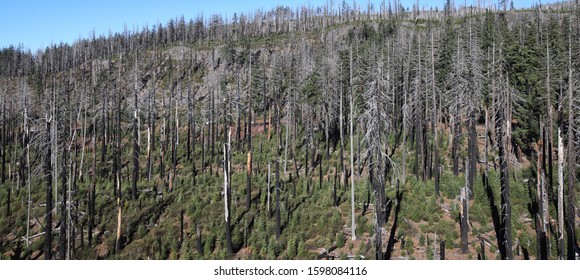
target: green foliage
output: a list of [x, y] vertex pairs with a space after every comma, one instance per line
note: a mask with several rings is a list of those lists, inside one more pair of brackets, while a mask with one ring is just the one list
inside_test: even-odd
[[339, 248], [343, 248], [346, 242], [346, 239], [343, 233], [340, 232], [336, 234], [336, 246]]
[[290, 238], [287, 245], [287, 255], [288, 259], [293, 259], [297, 256], [298, 252], [297, 244], [296, 242], [296, 238]]
[[[397, 247], [394, 252], [414, 260], [416, 237], [421, 248], [429, 244], [428, 237], [436, 233], [452, 251], [459, 239], [459, 209], [456, 197], [465, 183], [464, 173], [457, 177], [449, 173], [449, 89], [454, 85], [449, 79], [467, 27], [482, 47], [481, 71], [493, 79], [482, 88], [484, 97], [476, 102], [481, 126], [484, 103], [490, 107], [497, 80], [492, 75], [506, 75], [513, 105], [512, 135], [514, 149], [521, 148], [529, 159], [531, 144], [539, 139], [539, 120], [547, 118], [546, 86], [551, 91], [554, 109], [561, 101], [557, 93], [567, 85], [567, 44], [570, 19], [564, 12], [562, 17], [549, 14], [539, 23], [525, 12], [514, 18], [499, 16], [493, 12], [454, 17], [447, 6], [444, 19], [408, 19], [407, 14], [382, 20], [360, 17], [355, 21], [289, 32], [267, 32], [258, 36], [234, 34], [226, 39], [204, 37], [220, 37], [214, 25], [210, 34], [196, 35], [196, 42], [173, 42], [163, 28], [154, 49], [144, 49], [139, 58], [132, 52], [108, 54], [95, 45], [99, 59], [79, 63], [81, 71], [68, 69], [68, 62], [57, 55], [71, 50], [64, 46], [50, 51], [62, 63], [54, 73], [37, 73], [37, 60], [42, 62], [46, 54], [27, 61], [28, 54], [8, 49], [0, 51], [0, 81], [6, 88], [3, 97], [9, 106], [7, 120], [11, 140], [5, 155], [10, 171], [6, 182], [0, 185], [1, 191], [18, 188], [11, 195], [12, 216], [6, 217], [5, 195], [0, 202], [1, 258], [8, 258], [18, 239], [26, 235], [26, 193], [20, 187], [23, 150], [20, 137], [21, 132], [23, 89], [14, 84], [14, 76], [26, 75], [32, 95], [29, 101], [35, 143], [43, 138], [42, 119], [47, 89], [56, 88], [58, 92], [71, 93], [71, 101], [57, 100], [57, 106], [63, 106], [62, 113], [82, 111], [77, 93], [90, 94], [86, 103], [87, 119], [95, 121], [87, 131], [97, 133], [97, 145], [101, 144], [103, 95], [114, 89], [132, 89], [133, 76], [126, 69], [139, 69], [143, 93], [155, 90], [156, 147], [152, 151], [152, 181], [145, 180], [145, 150], [141, 151], [138, 189], [143, 190], [135, 201], [128, 198], [132, 136], [127, 128], [132, 117], [129, 94], [123, 95], [121, 106], [121, 168], [123, 251], [114, 253], [116, 222], [116, 199], [113, 195], [112, 165], [113, 149], [110, 141], [101, 161], [99, 148], [84, 147], [84, 179], [77, 182], [71, 198], [80, 205], [71, 211], [85, 227], [88, 221], [86, 196], [95, 171], [97, 187], [94, 246], [109, 248], [97, 256], [95, 248], [85, 249], [80, 256], [88, 258], [166, 259], [233, 258], [225, 249], [223, 177], [221, 148], [224, 143], [222, 121], [224, 116], [232, 125], [239, 114], [245, 124], [247, 95], [251, 89], [254, 118], [253, 133], [254, 174], [252, 178], [252, 207], [246, 211], [245, 147], [238, 149], [234, 139], [232, 144], [231, 209], [232, 244], [249, 258], [264, 259], [313, 259], [320, 248], [344, 248], [347, 242], [343, 227], [350, 224], [350, 187], [337, 189], [338, 207], [332, 207], [334, 168], [339, 163], [338, 146], [330, 148], [330, 159], [323, 158], [323, 185], [318, 185], [318, 167], [309, 162], [310, 179], [305, 177], [305, 153], [313, 153], [302, 140], [311, 135], [314, 147], [326, 141], [323, 127], [328, 124], [332, 134], [338, 134], [337, 92], [354, 95], [355, 133], [360, 134], [363, 174], [355, 176], [356, 234], [361, 243], [356, 253], [367, 258], [373, 258], [374, 214], [376, 203], [368, 178], [370, 160], [364, 158], [368, 146], [365, 121], [361, 111], [367, 106], [366, 93], [372, 82], [368, 73], [376, 69], [378, 55], [385, 61], [381, 73], [388, 82], [387, 95], [395, 103], [378, 106], [384, 116], [384, 146], [395, 153], [389, 157], [394, 163], [385, 188], [391, 206], [386, 230], [393, 226], [396, 191], [391, 186], [400, 175], [402, 151], [400, 131], [402, 98], [418, 83], [423, 88], [433, 74], [442, 112], [440, 127], [441, 179], [441, 196], [435, 197], [433, 180], [407, 176], [402, 192], [395, 236], [405, 241], [403, 248]], [[296, 155], [287, 161], [297, 187], [295, 196], [287, 174], [281, 174], [281, 236], [277, 240], [275, 217], [266, 212], [266, 165], [276, 159], [277, 136], [268, 139], [260, 130], [262, 114], [273, 108], [273, 100], [279, 105], [282, 125], [294, 119], [298, 134], [289, 141]], [[527, 168], [525, 157], [521, 163], [510, 167], [513, 239], [536, 255], [536, 239], [528, 205], [535, 196], [535, 174]], [[493, 168], [488, 176], [494, 201], [489, 201], [478, 172], [469, 211], [473, 236], [488, 236], [493, 244], [495, 240], [490, 204], [499, 206], [499, 175]], [[44, 184], [41, 178], [32, 178], [31, 223], [33, 233], [40, 233], [44, 224]], [[193, 162], [186, 159], [186, 127], [183, 123], [189, 109], [183, 96], [187, 85], [196, 94], [193, 112], [196, 126]], [[217, 125], [215, 156], [211, 156], [206, 128], [210, 124], [208, 91], [215, 91], [218, 111], [213, 122]], [[180, 121], [177, 170], [171, 170], [171, 132], [164, 138], [162, 131], [170, 131]], [[45, 145], [36, 144], [32, 148], [33, 172], [39, 171]], [[419, 95], [418, 103], [405, 105], [422, 107], [430, 119], [430, 101]], [[164, 155], [166, 177], [160, 176], [161, 138], [168, 149]], [[145, 106], [140, 108], [141, 138], [148, 124]], [[183, 47], [192, 59], [180, 59], [173, 55], [176, 46]], [[411, 170], [416, 154], [410, 145], [407, 149], [407, 170]], [[89, 75], [94, 75], [95, 83], [84, 90], [76, 89]], [[179, 240], [181, 210], [185, 213], [185, 240]], [[196, 226], [200, 226], [204, 255], [198, 254]], [[31, 252], [42, 251], [42, 238], [33, 238]], [[434, 46], [435, 72], [430, 74], [431, 34]], [[466, 157], [465, 137], [460, 135], [459, 156]], [[426, 145], [431, 148], [432, 138], [430, 125], [426, 125]], [[11, 69], [21, 61], [30, 63], [31, 69]], [[97, 171], [86, 165], [93, 155], [97, 157]], [[171, 193], [167, 175], [174, 171], [176, 175]], [[102, 65], [107, 71], [94, 72], [85, 66]], [[202, 144], [205, 148], [206, 169], [201, 168]], [[346, 159], [350, 156], [348, 133], [345, 134]], [[546, 66], [545, 48], [550, 48], [551, 64]], [[198, 169], [194, 185], [191, 173], [194, 161]], [[361, 214], [368, 195], [372, 205]], [[77, 165], [81, 158], [77, 152], [70, 154]], [[550, 66], [551, 82], [547, 84], [545, 72]], [[168, 100], [169, 94], [174, 102], [178, 107], [174, 112]], [[298, 179], [294, 174], [294, 160], [300, 169]], [[59, 119], [59, 129], [67, 128], [67, 122]], [[223, 104], [232, 106], [223, 117]], [[240, 81], [240, 101], [237, 97], [238, 73]], [[269, 206], [273, 211], [275, 198], [273, 192]], [[59, 138], [68, 135], [65, 130], [58, 130]], [[349, 241], [348, 250], [352, 254], [355, 245]], [[550, 204], [551, 217], [555, 216], [555, 206]], [[107, 141], [115, 140], [117, 136], [107, 134]], [[79, 121], [76, 136], [84, 129]], [[340, 136], [331, 134], [330, 144]], [[427, 249], [427, 258], [432, 259], [432, 250]], [[250, 55], [253, 73], [249, 77]], [[54, 226], [61, 221], [55, 214]], [[291, 92], [298, 98], [291, 103]], [[281, 139], [288, 133], [281, 128]], [[489, 160], [496, 155], [492, 147]], [[345, 114], [351, 104], [344, 104]], [[346, 258], [345, 249], [339, 258]], [[310, 193], [305, 192], [310, 181]]]
[[282, 251], [283, 247], [278, 241], [276, 241], [275, 237], [271, 237], [269, 240], [268, 247], [268, 259], [272, 259], [273, 260], [277, 259], [280, 255]]
[[407, 240], [405, 243], [404, 247], [405, 251], [410, 255], [413, 255], [414, 251], [414, 244], [412, 240]]
[[433, 250], [432, 250], [429, 248], [427, 248], [426, 251], [427, 259], [429, 260], [433, 260], [434, 258], [433, 254]]
[[297, 252], [297, 257], [302, 259], [303, 258], [307, 257], [307, 250], [305, 246], [304, 241], [300, 240], [298, 243]]
[[364, 216], [357, 216], [356, 221], [356, 226], [357, 224], [355, 231], [356, 235], [359, 236], [363, 235], [365, 232], [369, 234], [372, 234], [373, 230], [372, 225], [368, 223], [368, 221], [366, 217]]
[[539, 121], [538, 117], [546, 114], [547, 110], [540, 94], [545, 91], [540, 79], [544, 74], [543, 70], [539, 61], [543, 50], [535, 43], [535, 38], [538, 31], [535, 24], [529, 24], [524, 27], [523, 37], [523, 43], [521, 38], [508, 37], [506, 52], [506, 71], [509, 73], [510, 81], [519, 97], [516, 102], [519, 106], [514, 106], [514, 117], [517, 122], [512, 126], [513, 132], [512, 136], [515, 144], [522, 149], [526, 154], [531, 155], [531, 145], [528, 143], [535, 143], [539, 138]]

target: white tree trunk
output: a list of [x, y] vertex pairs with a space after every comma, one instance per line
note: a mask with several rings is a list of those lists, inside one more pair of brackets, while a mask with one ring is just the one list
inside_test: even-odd
[[270, 183], [271, 185], [270, 176], [271, 171], [270, 168], [270, 162], [268, 162], [268, 170], [267, 187], [267, 209], [268, 215], [270, 212]]
[[223, 188], [224, 196], [224, 209], [225, 215], [224, 215], [226, 223], [228, 220], [228, 206], [229, 208], [228, 201], [228, 178], [227, 165], [226, 148], [226, 144], [223, 144], [223, 150], [224, 170], [224, 190]]
[[558, 127], [557, 137], [558, 145], [558, 202], [557, 200], [558, 208], [558, 238], [559, 258], [564, 260], [564, 197], [564, 176], [563, 172], [564, 152], [564, 147], [561, 133], [561, 129], [562, 128]]
[[[27, 208], [26, 231], [26, 248], [29, 248], [30, 240], [29, 242], [30, 224], [31, 199], [31, 187], [30, 180], [31, 182], [30, 161], [30, 152], [28, 140], [27, 140], [26, 150], [27, 164], [26, 162], [28, 176], [27, 174], [27, 187], [28, 191]], [[25, 105], [24, 112], [24, 122], [26, 137], [28, 138], [29, 133], [28, 128], [28, 124], [27, 109]]]
[[355, 220], [355, 204], [354, 187], [355, 189], [354, 178], [355, 175], [354, 170], [354, 149], [353, 144], [354, 146], [353, 127], [353, 108], [354, 104], [353, 104], [352, 81], [352, 47], [350, 50], [350, 87], [351, 85], [350, 94], [350, 154], [351, 188], [351, 240], [356, 240], [356, 236], [355, 231], [356, 227]]
[[81, 150], [81, 157], [79, 171], [79, 178], [82, 178], [83, 174], [83, 165], [85, 152], [85, 148], [86, 130], [86, 108], [84, 108], [83, 127], [82, 147]]

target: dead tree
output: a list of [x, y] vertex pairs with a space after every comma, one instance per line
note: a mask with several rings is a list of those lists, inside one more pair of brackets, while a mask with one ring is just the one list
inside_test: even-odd
[[391, 101], [386, 93], [388, 88], [387, 82], [384, 76], [383, 54], [376, 55], [376, 52], [371, 51], [369, 55], [369, 73], [367, 79], [369, 82], [363, 96], [365, 101], [364, 106], [364, 110], [360, 117], [361, 121], [366, 125], [365, 141], [367, 148], [366, 153], [370, 156], [369, 164], [369, 175], [370, 183], [373, 189], [375, 201], [374, 234], [376, 257], [378, 259], [383, 259], [384, 255], [382, 251], [382, 235], [386, 220], [386, 208], [387, 198], [385, 192], [385, 187], [391, 164], [390, 159], [386, 153], [388, 145], [386, 139], [386, 132], [390, 131], [389, 122], [391, 115], [387, 108], [390, 108]]
[[438, 196], [440, 195], [440, 176], [441, 172], [439, 152], [439, 144], [438, 129], [439, 115], [437, 109], [437, 105], [436, 96], [437, 90], [435, 82], [435, 76], [434, 43], [434, 36], [432, 31], [431, 33], [431, 64], [432, 68], [431, 70], [432, 92], [432, 106], [433, 106], [431, 119], [432, 119], [433, 146], [434, 162], [434, 181], [435, 195]]
[[97, 133], [93, 132], [92, 143], [93, 141], [93, 149], [92, 172], [92, 178], [91, 187], [89, 188], [88, 205], [88, 244], [90, 248], [92, 244], [93, 234], [93, 230], [95, 215], [96, 181], [97, 183], [96, 150], [96, 134]]
[[[548, 199], [552, 199], [553, 195], [553, 141], [554, 143], [553, 134], [553, 109], [551, 101], [551, 96], [550, 71], [550, 52], [549, 48], [550, 44], [547, 40], [546, 45], [546, 65], [547, 69], [546, 82], [547, 100], [548, 112], [548, 130], [547, 128], [548, 137], [546, 138], [547, 142], [547, 169], [545, 165], [543, 170], [547, 171], [548, 175], [547, 194]], [[549, 38], [545, 39], [549, 40]]]
[[[507, 147], [509, 139], [508, 135], [511, 133], [508, 122], [512, 121], [508, 118], [510, 109], [509, 102], [509, 96], [511, 93], [508, 86], [500, 94], [500, 101], [498, 106], [498, 110], [496, 122], [498, 154], [500, 165], [500, 185], [501, 197], [500, 202], [501, 206], [500, 235], [503, 240], [501, 253], [503, 251], [502, 258], [509, 260], [513, 259], [512, 246], [511, 215], [511, 208], [508, 161], [509, 155]], [[508, 82], [506, 78], [506, 86]]]
[[[177, 92], [172, 91], [170, 94], [169, 108], [170, 108], [170, 123], [171, 121], [170, 130], [171, 154], [171, 172], [167, 175], [169, 175], [169, 192], [173, 191], [174, 183], [177, 173], [177, 166], [178, 162], [177, 155], [177, 151], [179, 143], [179, 118], [177, 110], [178, 102], [177, 98], [178, 92], [181, 97], [181, 79], [173, 86], [177, 88]], [[171, 116], [173, 113], [173, 117]]]
[[29, 235], [30, 231], [31, 199], [31, 181], [32, 177], [31, 177], [30, 154], [30, 143], [29, 145], [30, 138], [30, 134], [28, 122], [28, 113], [27, 106], [25, 100], [24, 113], [24, 131], [25, 133], [23, 137], [24, 139], [24, 144], [26, 148], [26, 158], [27, 180], [27, 188], [28, 192], [27, 203], [27, 207], [26, 230], [26, 248], [28, 249], [30, 244]]
[[[461, 252], [465, 255], [468, 251], [468, 236], [469, 226], [468, 222], [469, 216], [469, 178], [470, 174], [469, 173], [469, 169], [467, 169], [465, 174], [466, 182], [465, 186], [461, 190], [460, 197], [459, 195], [461, 205], [460, 218], [461, 248]], [[468, 163], [473, 159], [467, 158]]]
[[196, 136], [196, 132], [195, 111], [196, 91], [194, 91], [192, 96], [191, 99], [190, 108], [189, 106], [190, 123], [188, 127], [191, 131], [191, 152], [192, 172], [192, 176], [193, 184], [195, 184], [195, 182], [197, 174], [196, 161], [195, 154]]
[[[67, 228], [68, 224], [66, 212], [67, 208], [67, 189], [66, 185], [67, 179], [67, 164], [66, 166], [68, 151], [63, 147], [62, 153], [61, 174], [61, 191], [60, 218], [60, 227], [59, 238], [58, 253], [57, 258], [61, 260], [65, 260], [66, 256]], [[66, 144], [66, 135], [64, 141]]]
[[3, 95], [2, 110], [2, 130], [0, 131], [0, 135], [2, 138], [2, 147], [1, 151], [2, 155], [1, 176], [1, 183], [5, 184], [6, 174], [6, 153], [7, 153], [6, 149], [7, 143], [6, 139], [7, 135], [7, 129], [6, 108], [6, 97], [7, 96]]
[[[548, 237], [549, 237], [548, 232], [549, 223], [548, 216], [548, 199], [546, 189], [546, 179], [544, 165], [545, 161], [544, 148], [544, 142], [541, 138], [538, 143], [537, 150], [538, 157], [536, 165], [537, 173], [537, 201], [538, 211], [536, 219], [538, 234], [538, 258], [545, 260], [548, 258], [548, 244], [549, 246]], [[544, 124], [540, 123], [540, 128], [541, 134], [545, 134]]]
[[274, 130], [276, 134], [276, 144], [277, 148], [276, 153], [276, 166], [275, 164], [276, 174], [275, 192], [276, 198], [275, 216], [276, 226], [276, 239], [279, 240], [281, 233], [281, 224], [280, 201], [280, 193], [281, 189], [280, 174], [280, 167], [281, 143], [279, 135], [280, 126], [279, 122], [280, 118], [278, 99], [279, 95], [276, 91], [276, 95], [274, 99], [274, 109], [275, 125]]
[[350, 120], [349, 118], [350, 124], [350, 166], [351, 188], [351, 240], [356, 240], [356, 236], [355, 231], [356, 227], [355, 220], [355, 198], [354, 187], [355, 189], [354, 178], [355, 175], [354, 170], [354, 151], [353, 144], [354, 146], [353, 131], [353, 114], [354, 106], [353, 102], [352, 73], [353, 67], [352, 62], [353, 64], [352, 57], [352, 46], [350, 49], [350, 65], [349, 69], [350, 75], [349, 73], [350, 87]]
[[248, 108], [247, 131], [247, 136], [248, 141], [247, 152], [246, 175], [246, 208], [249, 210], [251, 207], [251, 191], [252, 169], [252, 93], [251, 89], [252, 85], [251, 83], [252, 77], [252, 62], [251, 58], [252, 54], [250, 53], [249, 71], [248, 86]]
[[132, 179], [132, 198], [137, 200], [137, 183], [139, 176], [139, 161], [140, 155], [139, 132], [138, 124], [139, 120], [138, 97], [138, 89], [139, 91], [138, 82], [138, 77], [137, 60], [135, 61], [134, 86], [134, 107], [132, 128], [133, 140], [133, 154], [132, 158], [133, 162]]
[[224, 181], [224, 193], [225, 227], [226, 246], [229, 254], [233, 254], [232, 240], [231, 233], [230, 215], [231, 195], [230, 163], [230, 142], [231, 130], [228, 136], [228, 143], [223, 143], [223, 159]]
[[474, 180], [477, 171], [478, 151], [476, 124], [479, 108], [479, 104], [481, 97], [481, 90], [484, 79], [481, 68], [481, 51], [476, 34], [473, 34], [472, 25], [470, 22], [469, 27], [469, 36], [466, 54], [467, 59], [466, 63], [468, 99], [467, 105], [468, 121], [468, 155], [469, 161], [466, 166], [468, 177], [469, 200], [473, 199], [474, 195]]
[[52, 135], [51, 131], [52, 120], [52, 116], [45, 116], [46, 124], [46, 139], [45, 144], [46, 148], [46, 152], [44, 155], [44, 173], [46, 185], [46, 194], [45, 229], [44, 227], [45, 232], [44, 253], [45, 259], [48, 260], [52, 259], [52, 193], [52, 184], [51, 159], [52, 153], [51, 149]]
[[575, 219], [576, 213], [574, 203], [575, 205], [575, 185], [576, 163], [576, 155], [573, 132], [575, 126], [574, 111], [574, 99], [573, 95], [574, 87], [572, 59], [572, 39], [569, 40], [568, 59], [568, 139], [567, 144], [568, 153], [567, 157], [568, 163], [568, 180], [566, 213], [567, 215], [566, 219], [567, 223], [566, 230], [567, 228], [567, 260], [575, 260], [575, 248], [576, 244], [575, 227]]
[[[115, 123], [115, 146], [113, 150], [113, 174], [114, 178], [113, 182], [113, 186], [116, 191], [117, 205], [117, 224], [116, 233], [115, 252], [119, 254], [122, 244], [122, 211], [123, 205], [122, 200], [121, 177], [121, 95], [120, 91], [122, 87], [118, 85], [114, 95], [116, 106]], [[121, 83], [122, 57], [122, 53], [120, 57], [121, 62], [119, 67], [118, 82]]]
[[564, 147], [562, 135], [563, 120], [561, 101], [558, 107], [558, 122], [557, 141], [558, 159], [558, 197], [557, 201], [558, 229], [557, 238], [558, 258], [563, 261], [564, 258], [564, 250], [565, 252], [564, 243], [564, 166]]

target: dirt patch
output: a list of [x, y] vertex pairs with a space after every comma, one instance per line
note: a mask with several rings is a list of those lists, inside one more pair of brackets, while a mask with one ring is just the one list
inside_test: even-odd
[[108, 245], [103, 243], [101, 243], [95, 247], [95, 250], [97, 258], [101, 259], [105, 258], [109, 255], [110, 249]]

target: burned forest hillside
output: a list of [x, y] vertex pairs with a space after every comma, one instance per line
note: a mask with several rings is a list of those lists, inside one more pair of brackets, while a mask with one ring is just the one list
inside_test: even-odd
[[36, 51], [10, 46], [0, 51], [0, 259], [527, 259], [578, 259], [580, 230], [578, 166], [580, 150], [580, 5], [575, 1], [523, 9], [498, 9], [469, 6], [427, 10], [349, 5], [294, 8], [283, 7], [225, 18], [219, 15], [189, 19], [182, 17], [138, 30], [88, 36], [71, 44], [61, 43]]

